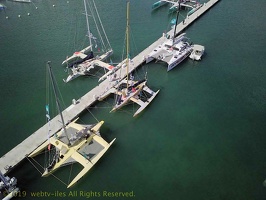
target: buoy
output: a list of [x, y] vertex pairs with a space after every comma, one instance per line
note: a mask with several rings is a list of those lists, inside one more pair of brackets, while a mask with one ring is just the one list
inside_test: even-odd
[[38, 7], [35, 8], [38, 9]]
[[52, 6], [55, 7], [55, 5]]
[[22, 15], [18, 15], [19, 19], [21, 16]]
[[7, 19], [10, 17], [6, 16], [6, 20]]
[[26, 14], [29, 16], [30, 16], [30, 13]]

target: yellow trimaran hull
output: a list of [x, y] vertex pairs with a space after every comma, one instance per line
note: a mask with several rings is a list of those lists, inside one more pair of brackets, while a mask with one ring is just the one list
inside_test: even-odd
[[[103, 155], [105, 153], [115, 140], [114, 138], [109, 144], [103, 138], [96, 134], [97, 133], [104, 122], [102, 121], [98, 123], [90, 130], [92, 131], [91, 135], [87, 138], [85, 138], [76, 144], [74, 145], [69, 147], [69, 146], [58, 139], [56, 138], [60, 137], [62, 135], [62, 131], [57, 134], [57, 137], [52, 137], [40, 146], [34, 151], [29, 155], [29, 157], [33, 157], [39, 154], [44, 150], [47, 149], [48, 145], [51, 144], [57, 148], [62, 153], [63, 151], [63, 157], [59, 159], [59, 160], [48, 173], [48, 171], [46, 171], [41, 175], [44, 177], [49, 175], [59, 168], [66, 164], [67, 160], [72, 159], [77, 162], [81, 164], [84, 167], [76, 177], [71, 181], [67, 187], [68, 188], [72, 186], [90, 170], [95, 164]], [[77, 151], [81, 149], [81, 148], [89, 144], [92, 140], [96, 141], [99, 144], [104, 148], [95, 156], [91, 159], [86, 158]], [[75, 121], [70, 123], [70, 124], [66, 126], [66, 129], [70, 128], [74, 128], [78, 130], [82, 130], [84, 127], [81, 125], [74, 122]]]

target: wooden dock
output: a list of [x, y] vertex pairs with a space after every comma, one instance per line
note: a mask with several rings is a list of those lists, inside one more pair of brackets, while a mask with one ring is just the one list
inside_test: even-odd
[[[32, 134], [27, 138], [0, 158], [0, 171], [5, 174], [12, 169], [23, 160], [34, 150], [44, 142], [47, 140], [47, 136], [48, 124], [46, 124]], [[106, 79], [79, 99], [77, 103], [71, 105], [66, 109], [62, 113], [66, 123], [71, 121], [77, 117], [78, 115], [97, 101], [97, 97], [101, 96], [117, 84], [115, 81], [111, 82]], [[178, 34], [184, 30], [188, 26], [204, 13], [210, 8], [220, 0], [211, 0], [203, 4], [201, 8], [200, 8], [188, 17], [184, 21], [177, 25], [176, 33]], [[145, 55], [149, 54], [153, 49], [164, 41], [166, 37], [161, 37], [131, 60], [129, 67], [129, 72], [133, 71], [144, 62]], [[62, 128], [62, 124], [58, 122], [61, 121], [59, 115], [50, 121], [51, 136], [57, 132]], [[126, 77], [126, 68], [121, 67], [117, 73], [122, 77]], [[173, 29], [168, 32], [169, 35], [173, 35]]]

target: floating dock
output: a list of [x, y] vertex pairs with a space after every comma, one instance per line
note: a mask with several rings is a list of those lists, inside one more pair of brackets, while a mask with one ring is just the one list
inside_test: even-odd
[[[5, 174], [14, 168], [18, 164], [23, 160], [33, 151], [39, 146], [47, 140], [47, 136], [48, 124], [46, 124], [31, 135], [0, 158], [0, 170]], [[67, 123], [78, 117], [81, 112], [88, 108], [97, 101], [97, 98], [107, 93], [113, 87], [117, 84], [115, 81], [111, 82], [107, 79], [106, 79], [79, 99], [76, 103], [71, 105], [62, 112], [64, 118], [66, 123]], [[178, 34], [184, 30], [188, 26], [220, 0], [211, 0], [205, 3], [197, 10], [192, 14], [187, 17], [184, 21], [177, 25], [176, 30], [176, 34]], [[132, 59], [129, 65], [129, 73], [133, 71], [144, 62], [145, 55], [149, 54], [153, 49], [164, 41], [166, 37], [161, 37], [156, 41]], [[61, 119], [59, 115], [58, 115], [50, 121], [50, 134], [52, 135], [59, 131], [62, 127], [62, 123], [59, 123]], [[125, 77], [127, 72], [126, 68], [122, 67], [116, 72], [121, 77]], [[175, 30], [170, 30], [167, 34], [172, 36]]]

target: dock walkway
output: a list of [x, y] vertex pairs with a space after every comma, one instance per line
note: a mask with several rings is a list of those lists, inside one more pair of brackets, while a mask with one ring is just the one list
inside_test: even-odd
[[[0, 170], [5, 174], [12, 169], [29, 155], [33, 151], [44, 142], [47, 140], [47, 136], [48, 124], [46, 124], [35, 132], [0, 158]], [[79, 99], [77, 104], [73, 104], [66, 108], [62, 113], [66, 123], [71, 121], [76, 118], [79, 114], [96, 102], [98, 97], [102, 95], [113, 87], [117, 84], [115, 81], [111, 82], [107, 79], [106, 79]], [[200, 16], [220, 0], [210, 0], [195, 12], [185, 19], [185, 23], [181, 23], [177, 25], [176, 33], [178, 34], [184, 30], [188, 26]], [[129, 67], [129, 72], [133, 71], [144, 62], [145, 55], [149, 54], [153, 49], [164, 41], [166, 37], [160, 37], [159, 39], [145, 49], [135, 57], [131, 61]], [[61, 121], [59, 115], [50, 121], [51, 136], [57, 132], [62, 128], [62, 124], [58, 122]], [[124, 77], [126, 76], [126, 68], [121, 67], [117, 73]], [[171, 30], [167, 33], [172, 36], [173, 34], [173, 30]]]

